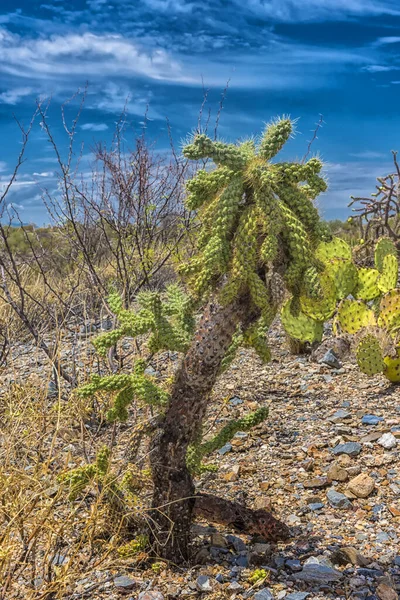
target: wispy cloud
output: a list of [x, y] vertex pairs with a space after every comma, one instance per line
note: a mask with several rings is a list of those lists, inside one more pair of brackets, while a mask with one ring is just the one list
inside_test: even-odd
[[33, 88], [29, 87], [15, 87], [0, 93], [0, 104], [4, 104], [15, 105], [28, 96], [31, 96], [34, 92]]
[[85, 123], [81, 125], [81, 129], [84, 131], [92, 131], [97, 132], [104, 131], [108, 129], [108, 125], [104, 123]]
[[[371, 15], [400, 15], [400, 9], [396, 0], [381, 0], [378, 2], [375, 0], [302, 0], [301, 2], [298, 0], [248, 0], [247, 6], [258, 15], [267, 16], [272, 19], [283, 22], [303, 22], [342, 20], [356, 16]], [[238, 5], [242, 5], [241, 0], [234, 0]]]
[[150, 52], [144, 50], [135, 42], [116, 34], [108, 34], [98, 35], [90, 33], [61, 35], [52, 36], [46, 39], [21, 37], [4, 29], [0, 31], [0, 71], [18, 77], [35, 77], [39, 79], [58, 79], [62, 76], [72, 75], [87, 76], [91, 74], [104, 78], [117, 74], [121, 76], [140, 76], [144, 78], [169, 82], [192, 82], [191, 78], [183, 74], [181, 65], [162, 49], [155, 49]]

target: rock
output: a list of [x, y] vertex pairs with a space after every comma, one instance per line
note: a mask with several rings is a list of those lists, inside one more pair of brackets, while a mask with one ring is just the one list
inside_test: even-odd
[[361, 466], [359, 465], [353, 465], [355, 466], [351, 466], [346, 469], [349, 476], [350, 477], [354, 477], [360, 474], [361, 472]]
[[138, 600], [164, 600], [164, 597], [162, 593], [158, 591], [144, 591], [146, 592], [141, 592], [138, 597]]
[[222, 573], [218, 573], [215, 578], [218, 583], [223, 584], [225, 581], [225, 577]]
[[330, 481], [325, 477], [316, 477], [303, 483], [304, 487], [309, 489], [316, 488], [322, 488], [326, 487], [330, 485]]
[[397, 555], [394, 559], [394, 561], [393, 561], [396, 566], [400, 566], [400, 554], [398, 557]]
[[311, 583], [316, 583], [320, 584], [338, 581], [343, 578], [343, 574], [338, 570], [328, 566], [315, 563], [310, 563], [306, 564], [301, 572], [295, 574], [294, 577], [303, 581]]
[[378, 444], [382, 446], [383, 448], [388, 449], [392, 449], [397, 446], [397, 441], [395, 437], [392, 433], [389, 432], [384, 434], [378, 439]]
[[302, 568], [300, 560], [296, 559], [289, 559], [285, 561], [285, 566], [286, 566], [293, 572], [298, 572], [302, 570]]
[[286, 596], [285, 595], [285, 600], [305, 600], [310, 594], [306, 592], [293, 592]]
[[343, 409], [339, 409], [339, 410], [335, 412], [332, 416], [328, 417], [328, 420], [333, 423], [340, 423], [344, 420], [349, 419], [352, 417], [351, 413]]
[[349, 476], [347, 471], [338, 465], [334, 463], [335, 464], [332, 464], [327, 473], [327, 478], [332, 481], [339, 481], [343, 482], [347, 480]]
[[255, 593], [252, 600], [274, 600], [274, 597], [271, 591], [267, 588], [264, 588]]
[[119, 576], [115, 577], [113, 582], [115, 587], [119, 590], [124, 591], [130, 590], [134, 588], [137, 584], [137, 581], [128, 576], [122, 575], [123, 576]]
[[317, 511], [323, 509], [325, 505], [321, 502], [315, 502], [317, 503], [312, 503], [308, 504], [308, 508], [312, 511]]
[[376, 594], [380, 600], [398, 600], [399, 597], [396, 591], [391, 587], [384, 583], [380, 583], [377, 588], [376, 590]]
[[332, 489], [327, 492], [327, 497], [330, 505], [334, 508], [349, 509], [353, 507], [349, 499], [343, 494]]
[[373, 578], [382, 577], [384, 572], [379, 569], [369, 568], [361, 568], [357, 570], [357, 575], [369, 578]]
[[334, 455], [338, 455], [345, 454], [353, 457], [358, 455], [361, 451], [362, 447], [360, 443], [356, 442], [346, 442], [346, 443], [335, 446], [332, 451]]
[[236, 396], [235, 396], [231, 398], [230, 397], [229, 404], [232, 406], [237, 406], [243, 404], [244, 401], [240, 398]]
[[367, 425], [376, 425], [380, 423], [378, 422], [384, 421], [383, 417], [380, 417], [375, 415], [371, 415], [367, 414], [369, 415], [364, 415], [362, 418], [362, 424]]
[[201, 575], [197, 577], [196, 584], [196, 588], [201, 592], [211, 592], [212, 588], [210, 580], [208, 576], [204, 575]]
[[222, 456], [232, 451], [232, 444], [228, 442], [222, 447], [218, 450], [218, 454], [219, 454]]
[[361, 555], [354, 547], [345, 547], [337, 550], [332, 554], [331, 559], [333, 563], [339, 565], [344, 566], [350, 563], [353, 565], [363, 567], [367, 566], [370, 562], [370, 560]]
[[219, 533], [213, 533], [211, 537], [211, 546], [218, 548], [227, 548], [227, 543], [224, 537], [224, 536]]
[[356, 497], [361, 498], [367, 498], [371, 494], [374, 489], [375, 485], [374, 479], [373, 479], [368, 475], [362, 472], [349, 482], [348, 487], [349, 491], [353, 493]]
[[237, 553], [242, 552], [247, 550], [247, 549], [246, 545], [242, 539], [236, 536], [230, 534], [226, 536], [226, 540], [228, 544], [234, 548]]
[[325, 364], [332, 368], [338, 369], [341, 368], [341, 364], [336, 354], [333, 349], [329, 349], [325, 354], [320, 361], [317, 362], [324, 364]]
[[232, 581], [229, 585], [227, 589], [231, 591], [239, 592], [243, 590], [243, 588], [238, 581]]

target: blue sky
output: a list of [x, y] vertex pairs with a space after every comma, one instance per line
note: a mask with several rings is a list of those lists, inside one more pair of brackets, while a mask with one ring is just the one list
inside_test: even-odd
[[[7, 181], [20, 149], [20, 137], [13, 115], [26, 124], [34, 109], [36, 98], [53, 97], [49, 118], [58, 143], [66, 147], [59, 110], [60, 104], [88, 81], [88, 96], [80, 122], [78, 141], [84, 143], [84, 170], [95, 140], [110, 141], [115, 123], [128, 97], [128, 118], [132, 125], [131, 137], [140, 130], [145, 110], [149, 106], [149, 136], [156, 139], [160, 149], [167, 147], [165, 119], [169, 119], [177, 143], [195, 126], [202, 97], [202, 79], [209, 90], [209, 106], [215, 113], [226, 81], [231, 79], [218, 132], [227, 140], [258, 133], [265, 121], [281, 113], [299, 118], [297, 135], [285, 152], [285, 158], [302, 157], [320, 112], [326, 122], [313, 149], [325, 159], [330, 188], [318, 203], [325, 218], [345, 218], [350, 194], [366, 194], [373, 191], [376, 176], [391, 168], [391, 149], [400, 149], [399, 96], [400, 92], [400, 5], [397, 0], [47, 0], [0, 0], [0, 188]], [[46, 219], [41, 199], [41, 187], [56, 190], [56, 167], [50, 147], [37, 123], [32, 134], [26, 163], [7, 201], [16, 205], [24, 221], [43, 223]]]

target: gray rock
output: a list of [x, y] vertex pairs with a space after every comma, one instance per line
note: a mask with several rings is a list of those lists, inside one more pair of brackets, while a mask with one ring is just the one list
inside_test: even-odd
[[376, 425], [380, 422], [384, 420], [383, 417], [375, 416], [377, 415], [373, 415], [367, 414], [369, 415], [364, 415], [362, 418], [362, 424], [367, 425]]
[[252, 599], [257, 600], [274, 600], [274, 597], [271, 591], [267, 588], [264, 588], [255, 593]]
[[164, 600], [164, 597], [162, 593], [158, 591], [144, 591], [146, 592], [141, 592], [138, 597], [138, 600]]
[[341, 368], [341, 364], [338, 358], [333, 349], [329, 349], [325, 354], [321, 360], [319, 362], [327, 365], [332, 368], [339, 369]]
[[232, 581], [229, 585], [227, 589], [231, 591], [235, 591], [238, 592], [243, 590], [243, 588], [241, 584], [237, 581]]
[[229, 400], [229, 404], [232, 406], [237, 406], [243, 404], [244, 401], [240, 398], [238, 396], [234, 396]]
[[338, 444], [332, 451], [334, 455], [337, 455], [346, 454], [353, 457], [357, 456], [361, 451], [362, 447], [360, 443], [356, 442], [347, 442], [342, 444]]
[[285, 561], [285, 565], [293, 572], [297, 572], [301, 571], [302, 568], [300, 560], [296, 559], [289, 559]]
[[218, 450], [218, 453], [222, 456], [228, 453], [232, 450], [232, 446], [228, 441], [228, 443], [223, 446], [223, 447]]
[[223, 584], [225, 582], [225, 578], [223, 574], [222, 573], [218, 573], [215, 578], [218, 583]]
[[200, 575], [197, 579], [196, 582], [196, 586], [199, 591], [204, 592], [211, 592], [212, 588], [210, 580], [208, 576], [204, 575]]
[[306, 592], [293, 592], [285, 597], [285, 600], [305, 600], [310, 594]]
[[303, 581], [311, 583], [316, 583], [320, 584], [338, 581], [343, 577], [343, 574], [338, 570], [328, 566], [315, 563], [306, 564], [301, 572], [295, 574], [294, 577]]
[[334, 508], [347, 509], [352, 508], [352, 504], [348, 498], [343, 494], [336, 491], [332, 489], [327, 492], [327, 498], [330, 505]]
[[236, 552], [243, 552], [247, 550], [246, 544], [244, 542], [241, 538], [230, 534], [226, 536], [226, 540], [228, 544], [234, 548]]
[[308, 508], [313, 511], [317, 511], [323, 509], [325, 505], [323, 503], [319, 502], [315, 503], [312, 503], [308, 505]]
[[396, 566], [400, 566], [400, 554], [398, 557], [397, 555], [394, 559], [394, 563]]
[[347, 419], [351, 419], [352, 415], [351, 413], [343, 409], [339, 409], [339, 410], [335, 412], [332, 416], [328, 417], [328, 420], [333, 423], [339, 423]]
[[118, 589], [123, 591], [124, 590], [130, 590], [134, 588], [137, 584], [136, 580], [135, 580], [128, 576], [122, 575], [123, 576], [118, 576], [114, 578], [114, 586]]

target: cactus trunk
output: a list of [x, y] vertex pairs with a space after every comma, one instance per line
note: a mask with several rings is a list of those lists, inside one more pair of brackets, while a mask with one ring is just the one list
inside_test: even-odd
[[164, 422], [152, 445], [151, 460], [154, 486], [152, 524], [154, 543], [158, 555], [168, 559], [175, 563], [181, 563], [189, 558], [190, 528], [195, 501], [193, 481], [186, 464], [187, 447], [196, 440], [205, 414], [210, 394], [218, 375], [221, 363], [230, 345], [238, 323], [249, 325], [259, 317], [259, 310], [250, 307], [250, 302], [248, 296], [243, 296], [227, 306], [223, 306], [213, 301], [206, 307], [193, 342], [183, 361], [176, 378]]

